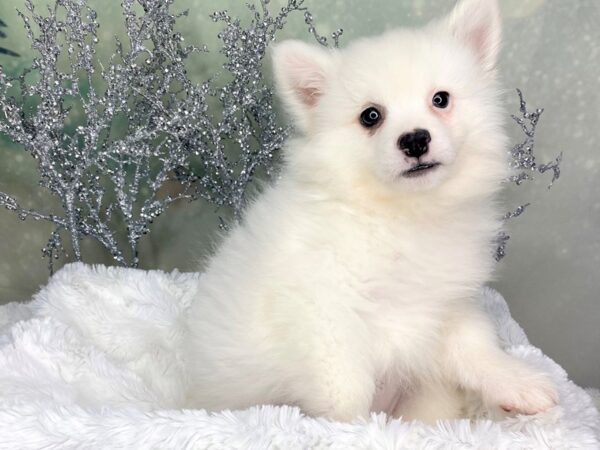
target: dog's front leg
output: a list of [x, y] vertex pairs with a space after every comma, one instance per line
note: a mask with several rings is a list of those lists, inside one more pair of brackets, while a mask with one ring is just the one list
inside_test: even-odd
[[463, 312], [452, 320], [449, 325], [444, 355], [445, 371], [462, 387], [480, 392], [487, 407], [499, 407], [506, 411], [524, 414], [533, 414], [547, 410], [557, 403], [558, 395], [555, 387], [546, 374], [531, 367], [524, 362], [505, 353], [499, 346], [493, 326], [485, 314], [474, 307], [469, 312]]
[[[371, 408], [376, 388], [369, 348], [365, 343], [369, 341], [358, 331], [359, 327], [349, 321], [347, 322], [339, 318], [334, 322], [323, 310], [313, 316], [314, 326], [309, 342], [309, 350], [300, 361], [301, 365], [296, 372], [295, 382], [289, 387], [295, 391], [290, 393], [300, 408], [309, 415], [325, 417], [340, 421], [350, 421], [359, 417], [368, 418]], [[322, 320], [315, 320], [315, 316]], [[343, 323], [342, 327], [338, 322]]]
[[318, 372], [305, 381], [304, 387], [306, 394], [300, 402], [301, 409], [312, 416], [320, 416], [339, 421], [351, 421], [360, 417], [368, 419], [375, 390], [374, 380], [364, 371], [344, 364], [337, 360], [322, 360]]

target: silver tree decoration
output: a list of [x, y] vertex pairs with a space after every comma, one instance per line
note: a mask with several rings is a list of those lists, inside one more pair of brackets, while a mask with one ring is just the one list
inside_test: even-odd
[[[107, 249], [118, 264], [136, 267], [139, 263], [138, 246], [141, 237], [149, 232], [152, 222], [175, 202], [202, 198], [220, 207], [229, 207], [236, 219], [240, 217], [248, 187], [258, 169], [270, 170], [274, 156], [282, 146], [290, 131], [288, 127], [279, 126], [273, 108], [273, 94], [262, 73], [262, 63], [268, 47], [291, 14], [303, 13], [310, 32], [321, 45], [328, 45], [327, 39], [316, 33], [312, 17], [303, 5], [303, 0], [291, 0], [275, 14], [270, 13], [268, 0], [249, 5], [253, 17], [247, 25], [223, 12], [214, 13], [212, 19], [225, 25], [220, 37], [226, 61], [223, 67], [227, 82], [217, 77], [196, 85], [187, 76], [185, 62], [190, 54], [209, 50], [184, 44], [184, 39], [175, 29], [176, 20], [183, 15], [169, 12], [174, 0], [121, 0], [127, 38], [125, 42], [117, 41], [114, 56], [102, 65], [95, 57], [98, 27], [97, 14], [82, 0], [58, 0], [43, 14], [39, 14], [30, 0], [25, 0], [25, 13], [20, 13], [33, 49], [38, 53], [31, 67], [17, 78], [10, 78], [0, 67], [0, 132], [23, 147], [37, 161], [41, 186], [61, 201], [62, 212], [58, 214], [22, 208], [16, 198], [0, 192], [0, 204], [23, 219], [29, 218], [51, 222], [55, 226], [42, 254], [48, 258], [51, 273], [53, 261], [63, 253], [63, 239], [68, 236], [74, 260], [82, 260], [81, 242], [86, 236], [95, 239]], [[70, 116], [77, 108], [83, 115], [83, 121], [74, 129], [67, 126]], [[166, 193], [162, 187], [173, 183], [177, 185], [176, 193]], [[125, 119], [126, 131], [117, 133], [115, 124]], [[339, 30], [331, 35], [336, 46], [341, 34]], [[68, 58], [68, 69], [62, 70], [61, 58]], [[138, 4], [144, 12], [135, 13]]]
[[[560, 176], [560, 166], [562, 159], [562, 152], [553, 161], [543, 164], [537, 164], [536, 157], [534, 152], [535, 142], [535, 135], [538, 123], [543, 113], [543, 109], [537, 109], [532, 112], [528, 110], [521, 90], [517, 89], [520, 106], [519, 108], [520, 116], [512, 115], [513, 120], [518, 124], [524, 135], [524, 140], [510, 148], [510, 160], [511, 168], [514, 174], [506, 181], [513, 182], [519, 186], [526, 181], [533, 180], [533, 174], [537, 173], [543, 174], [551, 170], [552, 174], [552, 178], [548, 186], [548, 190], [552, 187], [554, 183]], [[496, 253], [496, 260], [499, 261], [506, 255], [506, 249], [507, 243], [510, 237], [506, 232], [501, 232], [498, 238], [498, 245]], [[505, 221], [518, 217], [525, 212], [530, 202], [520, 206], [513, 211], [507, 213], [504, 217]]]
[[545, 110], [537, 109], [533, 112], [529, 112], [521, 90], [517, 89], [520, 105], [520, 110], [521, 116], [512, 115], [513, 120], [519, 125], [525, 136], [524, 141], [515, 145], [511, 150], [511, 159], [513, 168], [517, 173], [509, 180], [520, 186], [524, 181], [533, 179], [532, 173], [536, 172], [542, 174], [552, 170], [553, 177], [547, 188], [551, 188], [554, 183], [560, 176], [560, 164], [562, 160], [562, 152], [553, 161], [543, 164], [537, 164], [534, 152], [535, 138], [536, 129], [540, 118]]

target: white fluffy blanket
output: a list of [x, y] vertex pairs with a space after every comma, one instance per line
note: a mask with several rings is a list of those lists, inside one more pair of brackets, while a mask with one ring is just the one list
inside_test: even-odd
[[346, 449], [599, 449], [600, 419], [589, 394], [568, 380], [567, 374], [555, 363], [529, 344], [523, 332], [510, 316], [505, 302], [496, 292], [486, 289], [481, 300], [497, 325], [499, 334], [508, 351], [550, 372], [560, 390], [560, 406], [538, 416], [512, 418], [499, 422], [467, 420], [440, 422], [435, 426], [389, 419], [382, 415], [350, 424], [303, 416], [297, 408], [262, 406], [243, 411], [211, 412], [174, 409], [183, 394], [184, 375], [180, 365], [181, 321], [199, 280], [199, 274], [168, 273], [72, 264], [62, 270], [27, 304], [15, 303], [0, 307], [0, 449], [138, 448], [147, 449], [296, 449], [319, 448]]

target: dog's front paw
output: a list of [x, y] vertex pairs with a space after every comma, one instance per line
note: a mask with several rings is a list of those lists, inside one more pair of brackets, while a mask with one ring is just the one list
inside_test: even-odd
[[529, 370], [501, 378], [491, 381], [483, 393], [484, 397], [488, 403], [498, 406], [507, 412], [517, 414], [525, 414], [529, 415], [543, 412], [555, 406], [558, 402], [558, 393], [554, 384], [546, 375]]

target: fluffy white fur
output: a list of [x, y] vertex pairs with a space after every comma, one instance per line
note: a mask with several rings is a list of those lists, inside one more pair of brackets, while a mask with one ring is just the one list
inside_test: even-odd
[[185, 317], [202, 278], [199, 274], [184, 274], [87, 265], [77, 263], [62, 268], [35, 297], [32, 302], [0, 306], [0, 448], [25, 450], [54, 449], [277, 449], [440, 449], [455, 448], [529, 450], [536, 449], [600, 449], [600, 416], [587, 393], [568, 380], [566, 373], [555, 363], [529, 344], [523, 332], [510, 316], [504, 300], [495, 292], [485, 288], [478, 301], [496, 327], [501, 345], [511, 354], [548, 373], [557, 385], [560, 395], [560, 405], [536, 416], [520, 416], [496, 422], [463, 420], [441, 421], [431, 426], [418, 422], [391, 420], [382, 414], [348, 424], [303, 416], [298, 408], [270, 406], [253, 407], [246, 410], [213, 412], [175, 409], [186, 393], [185, 367], [182, 363], [185, 334]]
[[[280, 180], [249, 206], [243, 224], [233, 229], [207, 266], [188, 314], [184, 361], [190, 385], [186, 406], [213, 410], [244, 408], [259, 404], [294, 404], [309, 414], [347, 421], [377, 411], [428, 421], [467, 415], [467, 398], [481, 398], [487, 410], [534, 414], [553, 407], [557, 400], [556, 388], [542, 372], [501, 351], [492, 325], [473, 298], [492, 274], [494, 241], [501, 224], [495, 197], [507, 172], [506, 148], [495, 68], [501, 32], [496, 0], [462, 0], [449, 17], [420, 29], [402, 29], [355, 42], [343, 50], [328, 50], [293, 41], [276, 46], [273, 56], [277, 85], [282, 99], [303, 134], [286, 148], [286, 163]], [[442, 165], [415, 178], [403, 174], [416, 163], [397, 148], [398, 137], [419, 127], [429, 130], [432, 140], [423, 162], [438, 162]], [[359, 122], [361, 110], [375, 104], [385, 116], [381, 126], [366, 130]], [[450, 92], [450, 106], [442, 111], [430, 105], [435, 91]]]

